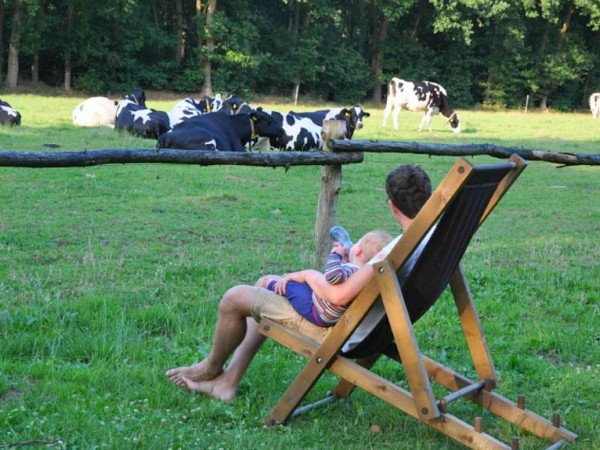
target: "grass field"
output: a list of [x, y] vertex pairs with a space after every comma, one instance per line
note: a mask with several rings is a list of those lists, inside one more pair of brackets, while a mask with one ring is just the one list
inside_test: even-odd
[[[175, 388], [164, 375], [165, 369], [201, 360], [209, 352], [219, 299], [232, 284], [253, 283], [261, 274], [286, 272], [311, 265], [320, 167], [293, 167], [288, 170], [246, 167], [131, 164], [65, 169], [0, 168], [0, 449], [39, 442], [33, 448], [96, 449], [139, 449], [338, 448], [458, 449], [463, 447], [363, 392], [356, 392], [349, 401], [331, 404], [295, 419], [289, 427], [265, 428], [262, 421], [303, 365], [300, 358], [268, 341], [251, 366], [234, 403], [224, 404]], [[586, 450], [600, 447], [600, 262], [600, 168], [584, 166], [562, 168], [533, 161], [476, 236], [463, 261], [500, 378], [499, 392], [513, 399], [525, 392], [528, 407], [546, 417], [560, 412], [565, 426], [581, 436], [570, 448]], [[416, 133], [421, 114], [403, 112], [400, 131], [381, 130], [382, 108], [365, 108], [373, 114], [354, 138], [450, 143], [484, 143], [558, 151], [600, 153], [600, 122], [587, 114], [526, 114], [519, 112], [460, 111], [464, 133], [455, 136], [440, 117], [433, 117], [433, 133]], [[128, 147], [153, 148], [155, 144], [107, 129], [80, 129], [71, 125], [71, 111], [81, 98], [13, 94], [0, 96], [24, 114], [22, 128], [0, 128], [0, 149], [53, 151]], [[398, 154], [366, 154], [364, 163], [345, 166], [337, 220], [355, 236], [375, 227], [399, 232], [385, 205], [384, 177], [396, 165], [408, 162], [422, 164], [436, 185], [456, 159]], [[445, 297], [415, 326], [423, 351], [473, 377], [451, 301]], [[507, 441], [516, 431], [484, 414], [484, 430]], [[317, 400], [335, 385], [335, 377], [328, 375], [311, 392], [309, 400]], [[396, 365], [381, 361], [376, 368], [382, 375], [405, 383]], [[480, 411], [460, 401], [450, 411], [473, 417]], [[539, 442], [523, 434], [520, 448], [546, 448]], [[168, 110], [174, 100], [153, 101], [149, 95], [148, 106]], [[273, 110], [290, 110], [291, 105], [263, 104]], [[476, 157], [475, 163], [498, 161], [487, 157]], [[324, 106], [301, 104], [297, 110]], [[59, 144], [52, 150], [43, 144]]]

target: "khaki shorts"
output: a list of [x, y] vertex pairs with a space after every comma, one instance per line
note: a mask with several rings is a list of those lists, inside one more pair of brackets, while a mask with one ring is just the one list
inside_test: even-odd
[[263, 318], [267, 318], [309, 337], [319, 342], [323, 342], [333, 327], [320, 327], [311, 323], [296, 312], [287, 299], [272, 292], [265, 289], [257, 288], [252, 301], [251, 312], [254, 319], [258, 322]]

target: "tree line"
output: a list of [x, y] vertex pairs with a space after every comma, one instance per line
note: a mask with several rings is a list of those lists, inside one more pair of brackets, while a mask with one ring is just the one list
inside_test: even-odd
[[121, 94], [135, 87], [210, 95], [216, 92], [234, 92], [249, 99], [254, 95], [311, 95], [327, 101], [346, 102], [372, 101], [377, 104], [385, 98], [387, 81], [393, 76], [439, 82], [446, 87], [455, 106], [523, 107], [527, 95], [532, 105], [570, 111], [585, 106], [590, 93], [600, 91], [600, 4], [597, 0], [357, 0], [205, 0], [0, 0], [0, 75], [5, 88], [12, 89], [24, 84], [38, 83], [97, 94]]

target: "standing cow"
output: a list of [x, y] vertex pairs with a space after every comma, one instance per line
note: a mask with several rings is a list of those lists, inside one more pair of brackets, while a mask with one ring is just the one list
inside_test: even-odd
[[120, 101], [117, 107], [115, 123], [115, 129], [127, 131], [135, 135], [147, 138], [156, 138], [170, 129], [169, 117], [167, 113], [162, 111], [158, 111], [146, 107], [145, 103], [146, 99], [145, 92], [141, 89], [136, 89], [126, 96], [124, 100]]
[[593, 118], [600, 118], [600, 92], [598, 93], [594, 93], [590, 96], [589, 103]]
[[7, 124], [11, 126], [17, 126], [21, 124], [21, 114], [16, 110], [9, 105], [9, 103], [0, 99], [0, 125]]
[[398, 117], [403, 107], [411, 111], [426, 111], [419, 126], [420, 132], [425, 124], [431, 132], [431, 117], [440, 113], [445, 117], [453, 132], [460, 133], [461, 130], [459, 117], [450, 105], [446, 91], [441, 85], [432, 82], [424, 81], [417, 81], [411, 82], [393, 77], [388, 85], [388, 93], [382, 126], [386, 128], [388, 116], [392, 114], [394, 129], [398, 130]]
[[104, 126], [114, 126], [116, 113], [118, 102], [105, 97], [91, 97], [82, 102], [73, 109], [72, 116], [72, 120], [75, 125], [91, 127]]

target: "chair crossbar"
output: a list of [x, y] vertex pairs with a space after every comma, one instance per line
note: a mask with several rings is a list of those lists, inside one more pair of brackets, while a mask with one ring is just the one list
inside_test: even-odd
[[331, 403], [337, 400], [339, 398], [332, 394], [322, 399], [307, 405], [300, 407], [296, 408], [292, 414], [293, 418], [298, 416], [308, 411], [321, 406], [325, 404]]
[[438, 404], [443, 411], [446, 412], [446, 406], [452, 402], [464, 397], [474, 391], [482, 390], [486, 382], [482, 381], [480, 382], [471, 384], [448, 395], [439, 400]]
[[548, 447], [547, 448], [546, 450], [557, 450], [561, 448], [567, 444], [567, 441], [565, 440], [561, 440]]

